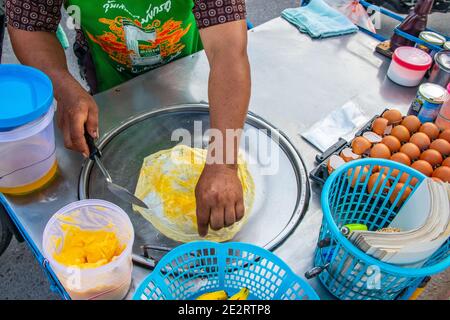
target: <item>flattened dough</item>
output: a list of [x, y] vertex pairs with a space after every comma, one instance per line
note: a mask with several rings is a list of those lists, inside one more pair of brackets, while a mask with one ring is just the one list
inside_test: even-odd
[[203, 239], [220, 242], [227, 241], [233, 238], [246, 222], [250, 214], [254, 199], [255, 188], [253, 180], [245, 162], [240, 158], [238, 174], [243, 186], [244, 193], [245, 215], [241, 221], [228, 228], [216, 231], [210, 229], [206, 238], [200, 238], [197, 231], [195, 192], [195, 187], [205, 164], [207, 154], [207, 150], [179, 145], [171, 149], [163, 150], [151, 155], [144, 159], [136, 189], [135, 195], [146, 203], [149, 209], [134, 206], [134, 210], [140, 213], [156, 228], [167, 237], [180, 242], [188, 242]]

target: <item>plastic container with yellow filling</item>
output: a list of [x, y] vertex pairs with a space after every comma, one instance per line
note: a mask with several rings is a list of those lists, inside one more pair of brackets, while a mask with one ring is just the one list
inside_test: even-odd
[[53, 91], [50, 79], [40, 71], [29, 67], [16, 65], [0, 65], [0, 189], [0, 193], [19, 195], [27, 194], [41, 188], [50, 182], [57, 172], [57, 165], [55, 151], [55, 143], [53, 119], [54, 115], [53, 100]]
[[134, 230], [128, 215], [119, 207], [106, 201], [93, 199], [75, 202], [59, 210], [48, 222], [43, 235], [43, 245], [44, 255], [53, 270], [71, 298], [79, 300], [108, 300], [121, 299], [125, 297], [131, 284], [132, 264], [132, 248], [134, 240]]

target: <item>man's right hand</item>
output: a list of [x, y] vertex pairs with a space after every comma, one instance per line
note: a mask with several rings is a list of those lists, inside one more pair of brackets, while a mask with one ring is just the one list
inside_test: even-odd
[[54, 94], [57, 101], [57, 123], [63, 134], [65, 146], [72, 150], [80, 152], [87, 157], [90, 153], [84, 136], [85, 130], [85, 126], [90, 135], [95, 139], [98, 134], [98, 108], [93, 98], [78, 82], [69, 72], [64, 51], [57, 38], [55, 32], [39, 31], [27, 31], [19, 29], [9, 25], [8, 29], [11, 41], [15, 54], [22, 64], [38, 68], [50, 77], [52, 81], [54, 89]]
[[[85, 138], [85, 129], [95, 140], [98, 136], [98, 109], [95, 101], [89, 93], [77, 83], [71, 81], [65, 82], [66, 86], [58, 88], [57, 119], [57, 123], [63, 134], [65, 147], [74, 151], [82, 153], [85, 157], [89, 157], [89, 150]], [[70, 86], [66, 84], [71, 83]]]

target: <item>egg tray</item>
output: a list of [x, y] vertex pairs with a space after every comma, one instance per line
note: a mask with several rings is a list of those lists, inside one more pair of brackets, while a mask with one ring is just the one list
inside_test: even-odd
[[[324, 186], [325, 182], [329, 176], [327, 164], [329, 158], [333, 155], [339, 155], [344, 148], [351, 147], [353, 140], [348, 141], [340, 137], [338, 141], [332, 146], [322, 153], [316, 155], [315, 159], [315, 163], [318, 164], [309, 174], [310, 179], [318, 184]], [[357, 131], [354, 138], [361, 136], [366, 132], [372, 130], [372, 125], [373, 121], [381, 116], [385, 111], [389, 110], [387, 107], [380, 115], [376, 115], [372, 118]], [[366, 157], [364, 154], [362, 157]]]

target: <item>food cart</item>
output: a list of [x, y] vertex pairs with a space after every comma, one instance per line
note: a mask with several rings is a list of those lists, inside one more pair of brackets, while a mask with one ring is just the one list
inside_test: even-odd
[[[417, 89], [398, 86], [385, 77], [390, 60], [373, 51], [379, 41], [361, 31], [352, 35], [322, 40], [313, 40], [281, 18], [277, 18], [249, 31], [248, 51], [252, 70], [252, 96], [248, 126], [263, 128], [279, 133], [280, 144], [287, 160], [283, 165], [292, 169], [285, 174], [294, 176], [293, 185], [285, 185], [281, 179], [275, 184], [268, 182], [266, 191], [268, 195], [279, 190], [294, 190], [292, 197], [293, 204], [283, 225], [279, 225], [273, 230], [266, 224], [270, 238], [259, 239], [257, 230], [250, 230], [244, 239], [270, 249], [290, 266], [297, 274], [302, 275], [312, 267], [322, 216], [320, 201], [321, 186], [309, 183], [308, 174], [314, 167], [317, 150], [300, 137], [301, 133], [330, 112], [351, 100], [357, 101], [364, 113], [371, 115], [377, 114], [386, 107], [394, 107], [406, 113]], [[106, 150], [105, 163], [112, 168], [112, 175], [137, 174], [130, 166], [130, 162], [143, 160], [130, 158], [137, 155], [127, 149], [115, 155], [115, 146], [108, 151], [108, 145], [117, 144], [116, 136], [128, 146], [139, 143], [127, 130], [137, 123], [161, 114], [176, 113], [180, 118], [192, 111], [203, 118], [207, 112], [207, 89], [209, 69], [205, 52], [199, 52], [136, 78], [124, 84], [94, 96], [100, 110], [100, 147]], [[93, 196], [109, 196], [101, 191], [101, 182], [95, 179], [96, 174], [90, 161], [84, 161], [81, 156], [64, 148], [61, 135], [56, 136], [59, 173], [56, 179], [46, 188], [30, 195], [19, 197], [0, 195], [0, 199], [11, 220], [30, 247], [49, 279], [52, 286], [63, 298], [70, 298], [43, 255], [42, 238], [45, 226], [54, 213], [69, 203]], [[139, 245], [150, 244], [155, 235], [150, 234], [139, 225], [134, 225], [138, 245], [133, 249], [136, 255], [142, 255]], [[136, 264], [133, 269], [133, 282], [127, 297], [131, 298], [139, 283], [152, 271]], [[310, 283], [322, 299], [332, 299], [331, 295], [324, 289], [317, 279], [311, 279]], [[412, 292], [407, 292], [398, 298], [407, 298]], [[151, 140], [152, 130], [150, 125], [147, 130]], [[126, 211], [130, 214], [131, 206]], [[170, 247], [175, 244], [165, 243]]]

